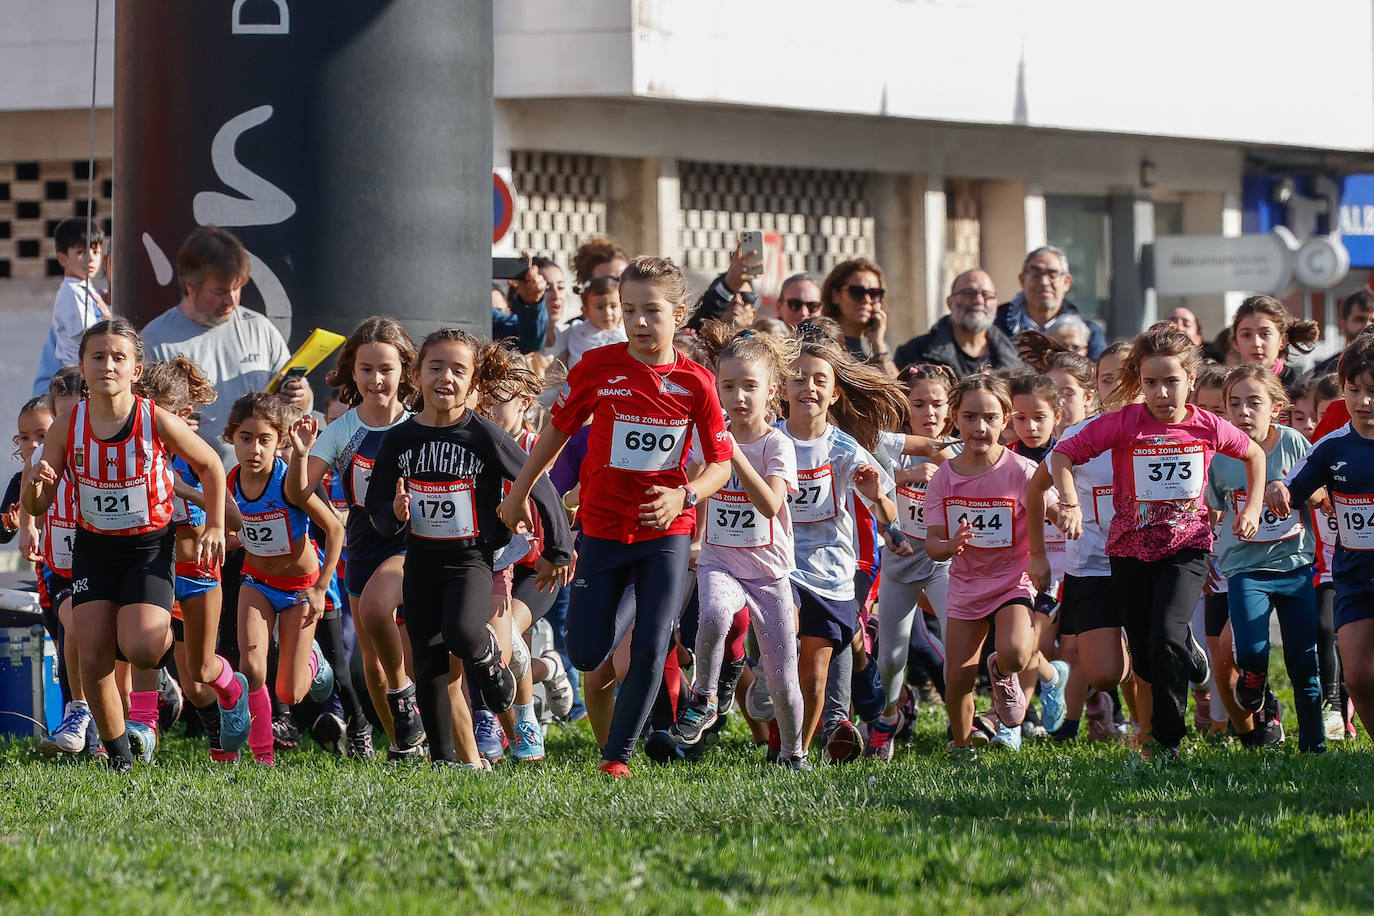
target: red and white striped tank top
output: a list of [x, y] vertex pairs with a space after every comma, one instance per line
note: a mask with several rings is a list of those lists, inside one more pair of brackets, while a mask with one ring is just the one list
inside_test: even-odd
[[76, 504], [75, 491], [70, 472], [65, 472], [58, 480], [54, 498], [46, 514], [43, 547], [44, 561], [48, 568], [59, 575], [71, 578], [73, 546], [79, 515]]
[[106, 442], [96, 437], [90, 425], [87, 400], [82, 400], [73, 412], [68, 441], [67, 467], [75, 479], [80, 526], [92, 532], [120, 535], [138, 535], [163, 529], [171, 523], [174, 509], [174, 492], [170, 459], [158, 435], [154, 419], [154, 403], [149, 399], [136, 396], [132, 425], [127, 436], [115, 442]]

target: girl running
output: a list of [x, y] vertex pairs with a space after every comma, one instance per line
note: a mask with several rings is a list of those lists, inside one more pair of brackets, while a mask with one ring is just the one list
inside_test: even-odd
[[924, 548], [933, 561], [951, 561], [946, 638], [946, 703], [952, 737], [950, 750], [966, 748], [972, 742], [977, 669], [990, 624], [995, 623], [995, 651], [987, 661], [999, 726], [997, 741], [1018, 750], [1027, 704], [1017, 674], [1028, 667], [1037, 672], [1043, 693], [1057, 692], [1060, 705], [1065, 681], [1037, 650], [1032, 622], [1034, 592], [1027, 574], [1028, 549], [1027, 484], [1036, 466], [999, 443], [1010, 418], [1013, 404], [1005, 381], [982, 373], [961, 381], [951, 393], [951, 407], [964, 449], [938, 469], [927, 488], [926, 511], [928, 530]]
[[[1241, 463], [1223, 456], [1214, 460], [1207, 490], [1208, 503], [1223, 521], [1216, 552], [1222, 573], [1227, 577], [1230, 618], [1239, 682], [1235, 689], [1236, 701], [1254, 720], [1233, 723], [1246, 746], [1276, 743], [1284, 738], [1280, 721], [1265, 714], [1271, 607], [1278, 613], [1285, 659], [1297, 706], [1300, 751], [1321, 753], [1325, 748], [1317, 654], [1317, 614], [1312, 572], [1314, 541], [1300, 514], [1280, 518], [1270, 510], [1263, 513], [1258, 531], [1249, 538], [1237, 538], [1226, 525], [1249, 500]], [[1275, 424], [1278, 414], [1288, 406], [1288, 397], [1275, 374], [1252, 362], [1232, 369], [1223, 388], [1230, 420], [1262, 448], [1266, 456], [1266, 480], [1279, 480], [1306, 455], [1310, 444], [1297, 430]]]
[[[401, 633], [395, 617], [401, 602], [406, 539], [402, 530], [388, 537], [380, 533], [363, 511], [378, 450], [384, 434], [410, 416], [405, 407], [416, 391], [413, 378], [416, 354], [413, 340], [393, 318], [373, 316], [364, 320], [345, 342], [327, 379], [349, 410], [320, 432], [308, 418], [297, 424], [292, 433], [301, 446], [293, 449], [286, 493], [296, 501], [315, 491], [327, 472], [333, 474], [341, 487], [348, 512], [345, 536], [348, 560], [344, 572], [365, 678], [374, 708], [390, 738], [389, 759], [419, 757], [426, 734], [416, 704], [416, 688], [406, 673]], [[338, 680], [347, 714], [347, 739], [351, 756], [369, 757], [372, 732], [345, 677]]]
[[[731, 446], [712, 376], [705, 368], [674, 351], [673, 334], [686, 318], [687, 281], [681, 270], [669, 259], [639, 256], [624, 269], [619, 286], [628, 342], [592, 350], [571, 370], [551, 418], [501, 507], [501, 517], [514, 532], [531, 530], [526, 499], [572, 435], [591, 417], [587, 458], [581, 463], [579, 517], [583, 533], [567, 623], [567, 652], [581, 671], [595, 671], [611, 656], [633, 626], [629, 667], [616, 698], [601, 769], [614, 778], [629, 776], [627, 764], [662, 681], [664, 662], [683, 602], [697, 501], [712, 496], [730, 477]], [[702, 445], [702, 473], [688, 484], [686, 444], [694, 425]], [[636, 601], [620, 602], [633, 576]]]
[[123, 706], [114, 677], [116, 647], [138, 668], [157, 669], [172, 644], [169, 622], [174, 595], [174, 494], [171, 456], [182, 456], [206, 487], [207, 519], [196, 546], [195, 562], [217, 566], [224, 554], [224, 477], [218, 455], [180, 419], [132, 392], [142, 369], [143, 351], [141, 337], [127, 319], [118, 317], [96, 324], [83, 335], [79, 352], [88, 397], [56, 420], [24, 498], [25, 509], [36, 517], [44, 514], [55, 499], [63, 474], [71, 469], [78, 513], [72, 560], [74, 622], [84, 686], [112, 768], [120, 772], [131, 771], [135, 757], [130, 735], [138, 738], [140, 756], [149, 761], [157, 739], [145, 721], [156, 720], [157, 692], [133, 697], [135, 725], [125, 724]]
[[[1071, 439], [1060, 441], [1049, 461], [1060, 493], [1077, 493], [1074, 468], [1111, 449], [1113, 468], [1113, 514], [1106, 547], [1136, 673], [1152, 687], [1151, 731], [1155, 747], [1175, 758], [1183, 735], [1188, 683], [1206, 684], [1210, 674], [1206, 654], [1193, 637], [1189, 624], [1205, 578], [1213, 531], [1202, 498], [1212, 454], [1218, 452], [1247, 462], [1247, 492], [1258, 492], [1265, 471], [1263, 450], [1232, 424], [1186, 402], [1200, 363], [1195, 345], [1171, 324], [1160, 322], [1138, 337], [1120, 371], [1114, 398], [1127, 406], [1090, 424]], [[1071, 541], [1081, 536], [1083, 511], [1079, 504], [1061, 504], [1060, 527]], [[1250, 538], [1258, 528], [1261, 505], [1256, 501], [1247, 504], [1232, 525], [1237, 535]]]
[[[279, 648], [275, 688], [276, 697], [290, 707], [307, 698], [323, 703], [333, 689], [333, 672], [313, 634], [326, 609], [329, 588], [343, 545], [343, 528], [329, 504], [313, 493], [297, 503], [285, 493], [288, 464], [277, 452], [287, 445], [293, 419], [292, 408], [277, 395], [256, 392], [240, 397], [230, 409], [222, 439], [232, 445], [239, 464], [228, 473], [228, 488], [242, 515], [240, 538], [246, 552], [238, 605], [239, 660], [248, 681], [251, 728], [247, 743], [257, 763], [274, 765], [271, 695], [266, 686], [269, 651], [275, 629]], [[309, 523], [325, 533], [323, 558], [308, 533]]]
[[1234, 314], [1231, 328], [1235, 346], [1243, 362], [1257, 364], [1274, 372], [1287, 390], [1299, 381], [1300, 372], [1287, 361], [1290, 347], [1305, 355], [1321, 340], [1321, 327], [1316, 321], [1299, 321], [1293, 318], [1281, 302], [1272, 296], [1258, 295], [1245, 299]]
[[681, 744], [694, 745], [717, 719], [717, 691], [728, 632], [739, 608], [748, 607], [760, 653], [760, 665], [772, 696], [780, 735], [779, 765], [802, 770], [810, 769], [801, 735], [802, 706], [796, 659], [796, 619], [788, 577], [794, 566], [792, 532], [787, 502], [788, 494], [797, 492], [796, 456], [791, 440], [768, 421], [781, 410], [781, 387], [789, 375], [795, 343], [747, 331], [725, 342], [728, 330], [717, 322], [706, 322], [700, 337], [720, 353], [716, 359], [717, 387], [734, 443], [731, 480], [707, 501], [704, 541], [697, 563], [697, 591], [701, 608], [695, 645], [697, 669], [691, 697], [681, 699], [673, 735]]
[[[516, 684], [491, 624], [494, 555], [511, 540], [496, 514], [496, 497], [504, 482], [517, 476], [526, 456], [504, 431], [466, 406], [487, 379], [503, 378], [508, 372], [507, 350], [498, 343], [484, 346], [464, 330], [441, 329], [428, 335], [420, 346], [412, 379], [423, 398], [420, 412], [384, 433], [364, 506], [381, 535], [390, 537], [407, 532], [407, 553], [403, 581], [407, 628], [415, 665], [421, 715], [434, 765], [458, 766], [449, 688], [451, 654], [462, 660], [473, 691], [494, 714], [512, 707]], [[538, 562], [540, 586], [563, 584], [569, 573], [571, 534], [557, 496], [546, 477], [531, 485], [547, 541]], [[464, 734], [462, 765], [481, 767], [475, 740]]]
[[[204, 487], [191, 465], [179, 456], [172, 461], [175, 495], [174, 512], [176, 571], [174, 594], [177, 603], [171, 624], [174, 638], [174, 654], [183, 689], [210, 739], [209, 758], [220, 763], [236, 760], [249, 731], [248, 694], [244, 677], [236, 674], [227, 659], [215, 653], [222, 605], [219, 564], [196, 563], [196, 545], [206, 522]], [[217, 395], [198, 366], [182, 355], [170, 361], [151, 363], [139, 379], [139, 388], [160, 409], [186, 420], [199, 405], [212, 403]], [[226, 500], [225, 513], [231, 530], [239, 530], [241, 525], [237, 505]]]

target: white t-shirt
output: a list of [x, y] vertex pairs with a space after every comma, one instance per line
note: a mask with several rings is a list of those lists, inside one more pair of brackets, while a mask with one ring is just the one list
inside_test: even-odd
[[[1065, 572], [1077, 577], [1109, 576], [1111, 572], [1106, 550], [1106, 539], [1113, 510], [1113, 478], [1112, 453], [1107, 451], [1074, 468], [1074, 478], [1082, 520], [1082, 533], [1078, 539], [1066, 541]], [[1093, 421], [1095, 416], [1065, 429], [1059, 441], [1068, 440]]]
[[93, 285], [73, 277], [65, 277], [55, 296], [51, 327], [55, 337], [55, 356], [61, 366], [78, 364], [80, 341], [86, 330], [110, 316], [110, 311]]
[[588, 321], [584, 321], [569, 328], [565, 335], [565, 343], [569, 354], [567, 363], [569, 370], [578, 362], [587, 351], [612, 344], [624, 342], [628, 339], [622, 325], [608, 330], [598, 329]]

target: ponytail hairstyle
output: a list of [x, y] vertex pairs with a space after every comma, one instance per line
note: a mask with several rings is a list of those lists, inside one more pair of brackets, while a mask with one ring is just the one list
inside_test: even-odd
[[1171, 322], [1158, 322], [1137, 337], [1121, 366], [1113, 376], [1117, 386], [1112, 393], [1112, 407], [1133, 403], [1141, 392], [1139, 373], [1143, 361], [1153, 357], [1172, 357], [1178, 360], [1187, 375], [1196, 379], [1201, 363], [1198, 347]]
[[688, 282], [684, 273], [671, 259], [652, 256], [638, 256], [631, 260], [621, 275], [620, 282], [622, 286], [627, 280], [632, 281], [646, 282], [655, 287], [674, 311], [682, 310], [682, 319], [674, 321], [679, 329], [685, 324], [688, 314], [687, 304], [689, 296]]
[[[1037, 331], [1027, 330], [1017, 335], [1016, 342], [1019, 355], [1026, 364], [1042, 375], [1052, 370], [1064, 371], [1077, 381], [1084, 390], [1094, 390], [1096, 386], [1096, 367], [1093, 361]], [[1107, 348], [1103, 354], [1120, 352], [1127, 347], [1119, 343]]]
[[1009, 418], [1012, 411], [1011, 395], [1007, 382], [994, 374], [981, 372], [966, 377], [957, 384], [951, 393], [950, 401], [952, 417], [956, 414], [965, 396], [973, 391], [985, 391], [992, 395], [998, 402], [1005, 415]]
[[1007, 381], [1008, 395], [1013, 399], [1017, 396], [1030, 396], [1047, 404], [1056, 415], [1062, 414], [1062, 401], [1058, 388], [1048, 376], [1029, 371], [1020, 373]]
[[953, 427], [953, 411], [950, 405], [950, 397], [959, 380], [952, 369], [942, 364], [921, 363], [910, 366], [899, 373], [899, 380], [905, 383], [908, 394], [913, 391], [917, 383], [932, 383], [944, 386], [946, 394], [946, 414], [944, 426], [937, 434], [937, 438], [944, 438], [950, 435]]
[[1247, 363], [1231, 368], [1226, 374], [1223, 386], [1223, 401], [1229, 414], [1229, 399], [1232, 388], [1238, 383], [1245, 380], [1254, 380], [1260, 382], [1268, 394], [1273, 404], [1281, 410], [1291, 407], [1289, 396], [1278, 376], [1270, 369], [1254, 363]]
[[[45, 411], [51, 414], [55, 413], [53, 404], [48, 396], [44, 395], [31, 398], [22, 406], [18, 414], [19, 419], [30, 413]], [[21, 460], [20, 441], [20, 436], [17, 432], [12, 438], [13, 451], [12, 456], [15, 460]]]
[[[79, 347], [78, 361], [83, 360], [88, 341], [93, 337], [99, 335], [119, 336], [130, 340], [133, 344], [136, 366], [142, 367], [144, 360], [144, 345], [142, 339], [134, 325], [124, 316], [114, 316], [90, 327], [83, 333]], [[84, 397], [89, 394], [83, 378], [80, 394]]]
[[1268, 319], [1276, 326], [1283, 338], [1279, 353], [1279, 359], [1287, 359], [1290, 346], [1301, 353], [1309, 353], [1321, 339], [1321, 327], [1316, 321], [1300, 321], [1292, 317], [1283, 304], [1273, 296], [1257, 295], [1245, 299], [1236, 311], [1230, 330], [1233, 342], [1240, 322], [1245, 318], [1256, 315]]
[[880, 431], [900, 429], [907, 415], [907, 401], [904, 393], [897, 381], [878, 368], [857, 361], [839, 346], [827, 340], [817, 341], [802, 340], [798, 356], [813, 356], [828, 362], [834, 375], [837, 399], [829, 410], [831, 422], [856, 440], [868, 451], [876, 450]]
[[350, 407], [356, 406], [364, 401], [354, 378], [357, 351], [362, 345], [370, 343], [391, 345], [399, 355], [400, 371], [396, 395], [401, 404], [409, 403], [417, 390], [412, 378], [412, 369], [418, 362], [414, 341], [401, 324], [391, 317], [371, 316], [363, 321], [351, 334], [340, 351], [335, 366], [326, 377], [326, 383], [338, 390], [338, 400]]
[[278, 435], [281, 444], [287, 444], [289, 429], [300, 412], [289, 404], [285, 397], [277, 393], [251, 392], [237, 399], [231, 407], [221, 438], [224, 442], [232, 444], [236, 429], [251, 417], [266, 421]]
[[50, 379], [48, 391], [48, 395], [55, 407], [58, 398], [73, 397], [80, 397], [83, 393], [84, 384], [79, 366], [63, 366]]
[[195, 406], [213, 403], [217, 398], [217, 392], [210, 384], [200, 367], [184, 355], [177, 355], [172, 360], [153, 362], [146, 367], [135, 387], [142, 395], [151, 399], [161, 409], [179, 416]]
[[704, 358], [702, 363], [715, 370], [724, 359], [735, 359], [744, 362], [758, 362], [766, 368], [774, 388], [774, 393], [767, 408], [776, 416], [782, 416], [785, 382], [795, 374], [792, 364], [801, 351], [801, 345], [794, 339], [777, 337], [751, 329], [746, 329], [735, 332], [729, 324], [715, 320], [705, 320], [695, 339]]

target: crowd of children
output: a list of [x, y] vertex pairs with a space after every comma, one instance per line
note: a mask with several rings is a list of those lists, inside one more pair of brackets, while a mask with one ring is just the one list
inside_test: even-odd
[[[49, 756], [97, 754], [121, 772], [154, 758], [159, 737], [180, 714], [217, 762], [275, 763], [274, 703], [287, 705], [331, 751], [372, 758], [374, 728], [386, 734], [387, 758], [484, 771], [504, 755], [531, 763], [546, 754], [536, 695], [554, 718], [574, 712], [574, 667], [606, 774], [625, 777], [640, 738], [655, 761], [701, 757], [737, 708], [771, 763], [806, 771], [814, 760], [892, 759], [923, 701], [944, 701], [950, 754], [1038, 740], [1131, 740], [1144, 756], [1177, 757], [1193, 697], [1195, 725], [1251, 748], [1285, 741], [1279, 704], [1268, 684], [1270, 612], [1277, 612], [1303, 752], [1321, 752], [1374, 715], [1374, 459], [1374, 343], [1374, 334], [1354, 339], [1332, 377], [1302, 378], [1288, 361], [1288, 348], [1309, 349], [1316, 333], [1269, 296], [1247, 299], [1232, 325], [1238, 366], [1204, 365], [1193, 341], [1167, 323], [1107, 349], [1096, 362], [1032, 330], [1017, 339], [1030, 370], [966, 376], [926, 364], [891, 373], [852, 354], [835, 322], [809, 318], [793, 333], [708, 320], [687, 337], [687, 279], [672, 262], [601, 245], [602, 256], [576, 265], [586, 319], [530, 357], [460, 330], [438, 329], [416, 344], [393, 318], [372, 317], [351, 332], [328, 379], [338, 406], [324, 427], [273, 393], [238, 397], [220, 434], [237, 459], [230, 471], [187, 421], [217, 394], [192, 361], [146, 362], [138, 331], [95, 296], [71, 293], [54, 353], [73, 357], [19, 413], [15, 449], [23, 465], [4, 502], [3, 527], [37, 565], [46, 622], [60, 646], [65, 718], [40, 747]], [[1314, 442], [1320, 416], [1340, 399], [1350, 418]], [[534, 631], [556, 619], [555, 648], [532, 652]], [[89, 277], [87, 256], [71, 258], [73, 274]], [[59, 238], [84, 252], [99, 240]]]

